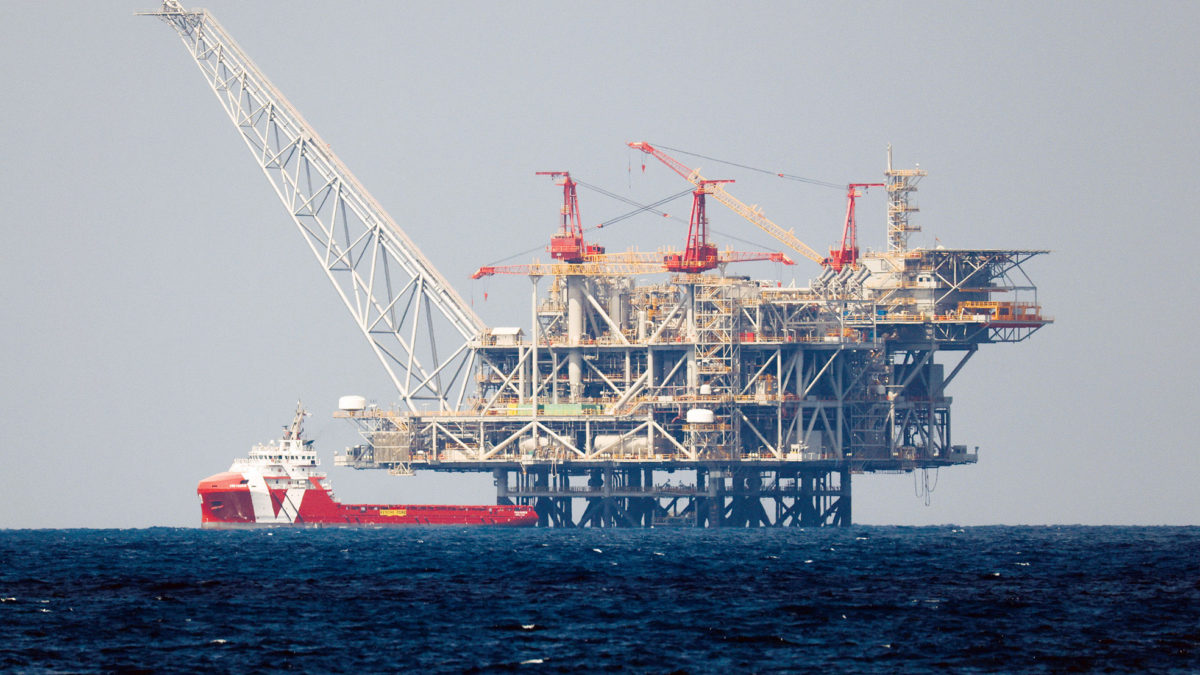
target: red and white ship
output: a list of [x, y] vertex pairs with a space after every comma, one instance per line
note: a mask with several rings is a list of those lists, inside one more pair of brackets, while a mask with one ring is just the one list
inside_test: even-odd
[[531, 507], [504, 505], [417, 505], [343, 504], [336, 500], [325, 473], [317, 469], [319, 462], [311, 440], [303, 440], [302, 421], [306, 413], [299, 406], [295, 418], [280, 440], [254, 446], [247, 457], [236, 459], [229, 470], [201, 480], [197, 490], [201, 503], [201, 527], [208, 529], [226, 529], [271, 526], [359, 526], [467, 525], [534, 526], [539, 518]]

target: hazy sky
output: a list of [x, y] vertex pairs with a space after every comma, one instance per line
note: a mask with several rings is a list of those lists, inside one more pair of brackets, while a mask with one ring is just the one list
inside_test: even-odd
[[[874, 524], [1200, 524], [1200, 453], [1193, 441], [1199, 359], [1194, 343], [1200, 190], [1193, 183], [1200, 152], [1200, 3], [1179, 3], [423, 2], [294, 3], [209, 0], [208, 7], [490, 325], [526, 325], [529, 280], [517, 277], [471, 282], [475, 267], [544, 243], [555, 226], [560, 191], [534, 171], [569, 170], [580, 179], [646, 203], [688, 187], [660, 166], [641, 167], [624, 143], [639, 139], [834, 183], [880, 180], [888, 142], [898, 165], [923, 167], [916, 245], [1053, 249], [1027, 267], [1055, 324], [1022, 343], [984, 347], [952, 384], [955, 442], [980, 447], [980, 464], [941, 471], [930, 506], [915, 496], [913, 475], [855, 477], [854, 518]], [[6, 480], [0, 495], [0, 527], [197, 526], [196, 482], [277, 433], [300, 398], [314, 411], [308, 426], [342, 500], [490, 502], [495, 498], [490, 476], [417, 475], [414, 479], [332, 468], [332, 451], [357, 442], [353, 428], [329, 418], [339, 396], [355, 392], [386, 405], [394, 399], [386, 377], [171, 27], [132, 13], [154, 2], [0, 2], [0, 45], [7, 90], [0, 108], [1, 251], [0, 442]], [[840, 236], [843, 193], [693, 160], [712, 178], [737, 178], [730, 191], [822, 250]], [[649, 216], [605, 230], [599, 240], [613, 249], [683, 243], [686, 225]], [[860, 240], [878, 249], [884, 243], [884, 197], [875, 191], [859, 203]], [[581, 189], [583, 219], [590, 225], [626, 212], [625, 204]], [[729, 212], [712, 208], [712, 228], [768, 247], [770, 240]], [[783, 276], [806, 284], [816, 266], [797, 265]], [[667, 209], [687, 216], [686, 198]]]

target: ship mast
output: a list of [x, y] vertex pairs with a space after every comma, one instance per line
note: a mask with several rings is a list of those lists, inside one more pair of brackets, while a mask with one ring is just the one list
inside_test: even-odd
[[292, 422], [285, 433], [284, 439], [297, 441], [301, 439], [303, 434], [302, 424], [304, 419], [308, 414], [303, 407], [302, 403], [298, 401], [296, 411]]

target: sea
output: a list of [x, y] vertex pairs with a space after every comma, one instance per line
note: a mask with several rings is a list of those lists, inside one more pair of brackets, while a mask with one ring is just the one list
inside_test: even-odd
[[0, 670], [7, 672], [585, 672], [679, 673], [1200, 672], [1200, 527], [897, 527], [855, 526], [817, 529], [283, 529], [239, 531], [158, 528], [126, 530], [0, 530]]

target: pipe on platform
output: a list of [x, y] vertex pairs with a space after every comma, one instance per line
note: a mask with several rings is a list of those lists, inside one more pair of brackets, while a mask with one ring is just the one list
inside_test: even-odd
[[572, 403], [578, 401], [582, 394], [582, 351], [580, 347], [583, 334], [584, 312], [583, 302], [584, 294], [582, 286], [585, 278], [581, 275], [567, 275], [566, 280], [567, 298], [568, 344], [570, 348], [568, 355], [568, 378], [570, 390], [569, 399]]

